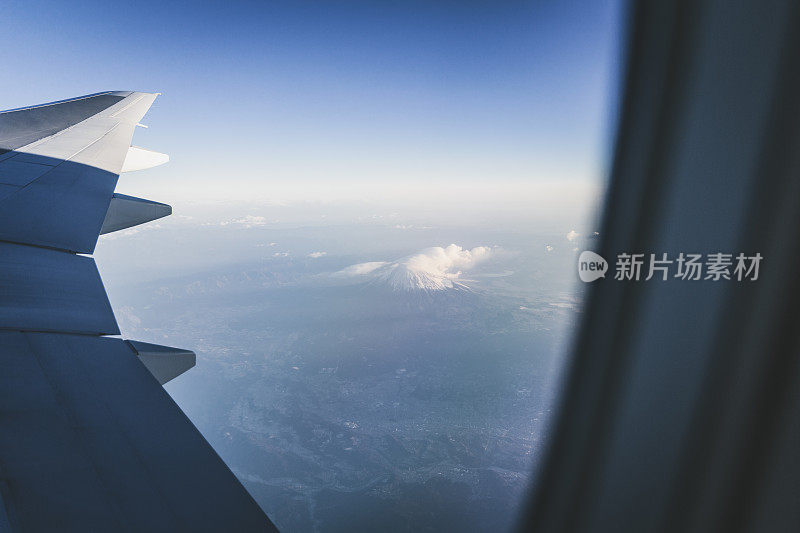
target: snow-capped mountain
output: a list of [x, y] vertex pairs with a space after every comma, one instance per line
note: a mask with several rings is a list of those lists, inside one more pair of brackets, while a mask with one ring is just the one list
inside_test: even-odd
[[471, 268], [491, 255], [491, 248], [483, 246], [468, 249], [452, 244], [446, 247], [431, 247], [392, 262], [370, 262], [353, 265], [336, 273], [337, 277], [342, 277], [384, 283], [396, 291], [442, 291], [450, 289], [468, 289], [462, 276], [462, 272]]

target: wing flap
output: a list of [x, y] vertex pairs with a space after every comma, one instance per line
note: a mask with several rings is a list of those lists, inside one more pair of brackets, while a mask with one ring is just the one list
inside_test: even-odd
[[139, 358], [148, 370], [162, 385], [177, 377], [196, 365], [196, 356], [194, 352], [187, 350], [170, 347], [138, 341], [126, 341], [137, 354]]
[[121, 172], [130, 172], [149, 169], [169, 162], [169, 155], [135, 146], [131, 146], [129, 149], [121, 170]]
[[101, 229], [100, 234], [105, 234], [124, 229], [168, 216], [172, 213], [172, 209], [169, 205], [145, 199], [114, 193]]

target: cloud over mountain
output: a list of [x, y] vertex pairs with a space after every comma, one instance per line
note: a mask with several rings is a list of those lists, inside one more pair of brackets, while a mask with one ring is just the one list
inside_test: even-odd
[[452, 244], [446, 247], [431, 247], [392, 262], [368, 262], [350, 266], [336, 273], [334, 276], [383, 282], [398, 291], [437, 291], [466, 286], [461, 278], [462, 272], [470, 269], [491, 256], [493, 249], [483, 246], [468, 249]]

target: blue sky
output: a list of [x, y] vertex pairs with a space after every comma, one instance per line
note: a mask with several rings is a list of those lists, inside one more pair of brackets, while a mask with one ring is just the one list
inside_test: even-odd
[[495, 182], [598, 181], [602, 176], [610, 130], [608, 120], [616, 91], [620, 21], [618, 0], [574, 2], [367, 2], [327, 0], [282, 2], [5, 2], [0, 34], [5, 75], [0, 80], [0, 108], [11, 108], [105, 90], [143, 90], [163, 93], [145, 119], [150, 129], [138, 131], [134, 143], [172, 155], [169, 166], [123, 177], [119, 191], [145, 194], [150, 190], [171, 196], [221, 190], [243, 199], [292, 186], [307, 191], [349, 183], [355, 191], [362, 184], [438, 183], [447, 186]]

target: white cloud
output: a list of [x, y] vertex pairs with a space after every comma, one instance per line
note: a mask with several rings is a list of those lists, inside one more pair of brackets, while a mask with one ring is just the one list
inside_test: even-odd
[[570, 230], [567, 234], [566, 236], [567, 240], [571, 242], [577, 239], [580, 234], [578, 233], [574, 230]]
[[105, 234], [101, 236], [104, 240], [114, 240], [123, 237], [132, 236], [144, 231], [150, 231], [160, 229], [162, 226], [159, 224], [146, 224], [134, 227], [123, 230], [116, 231], [111, 233]]
[[235, 225], [239, 225], [248, 228], [266, 225], [268, 222], [266, 218], [262, 216], [257, 216], [249, 215], [242, 218], [229, 220], [220, 222], [220, 226]]
[[546, 245], [545, 248], [546, 252], [552, 252], [554, 249], [554, 247], [550, 245]]
[[316, 251], [308, 254], [308, 257], [313, 258], [319, 258], [326, 255], [328, 253], [324, 251]]
[[377, 269], [390, 263], [377, 261], [379, 262], [370, 262], [353, 265], [335, 273], [334, 275], [338, 277], [355, 277], [369, 274], [373, 272]]
[[286, 252], [275, 252], [274, 254], [273, 252], [273, 257], [288, 257], [290, 253]]
[[461, 275], [463, 270], [467, 270], [490, 257], [493, 249], [483, 246], [468, 249], [452, 244], [446, 247], [432, 247], [392, 262], [370, 262], [353, 265], [336, 273], [336, 277], [362, 278], [386, 282], [393, 288], [399, 290], [442, 290], [464, 285]]
[[393, 229], [408, 230], [414, 229], [419, 230], [425, 230], [433, 228], [430, 226], [419, 226], [411, 224], [396, 224]]

